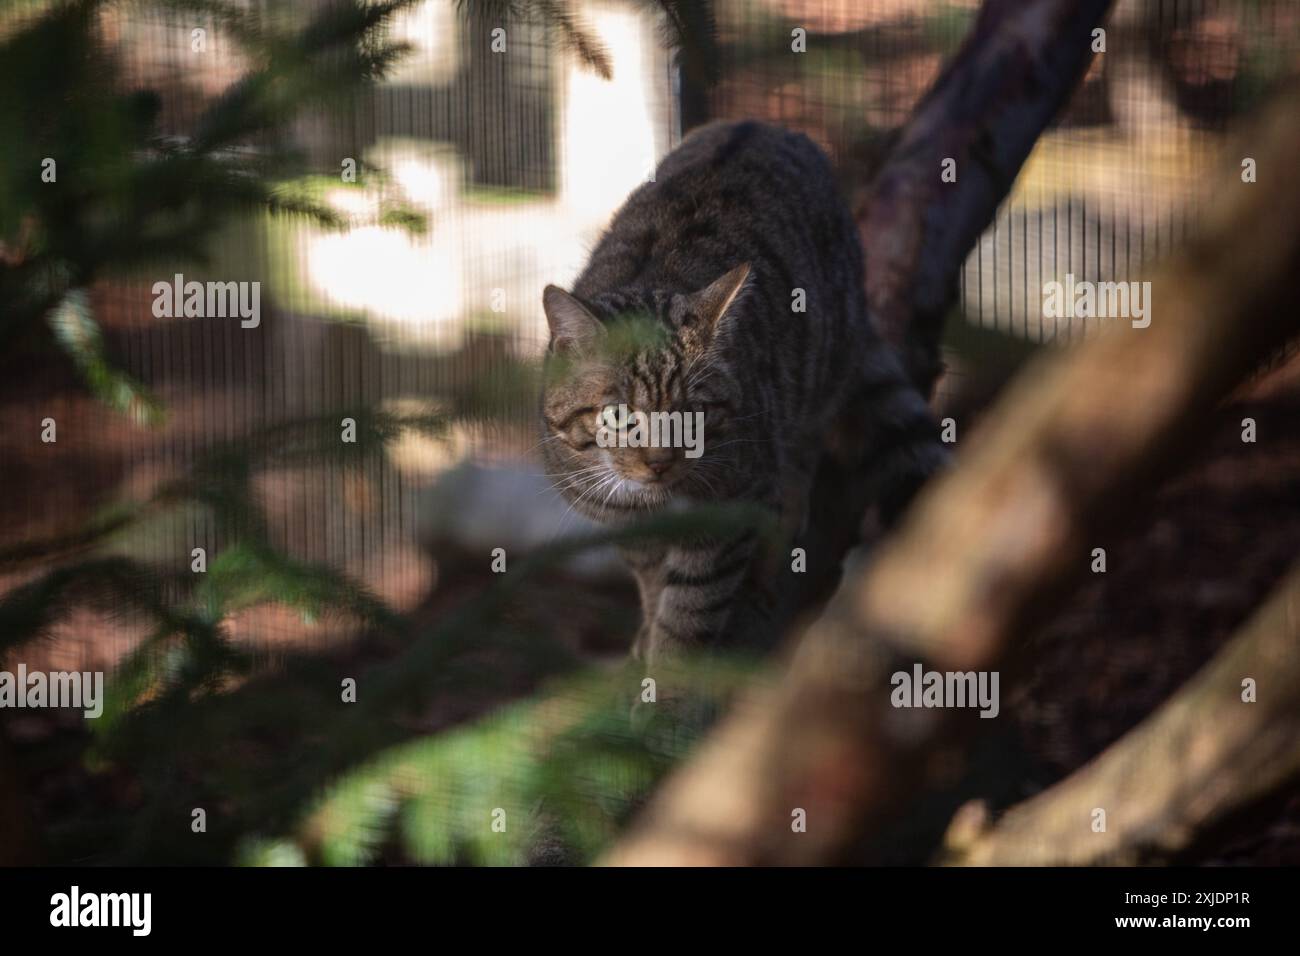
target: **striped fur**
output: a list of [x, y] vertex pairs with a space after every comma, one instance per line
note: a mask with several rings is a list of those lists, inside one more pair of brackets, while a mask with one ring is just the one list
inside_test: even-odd
[[[861, 250], [852, 218], [836, 188], [828, 159], [808, 138], [756, 122], [712, 124], [690, 135], [618, 212], [570, 294], [549, 286], [543, 299], [552, 335], [542, 406], [544, 460], [572, 507], [607, 524], [676, 504], [739, 500], [759, 503], [776, 513], [792, 539], [806, 521], [812, 479], [823, 453], [867, 461], [882, 510], [895, 514], [943, 456], [926, 402], [907, 381], [896, 355], [876, 336], [866, 314]], [[723, 540], [699, 540], [627, 553], [640, 587], [645, 618], [637, 648], [648, 660], [676, 648], [746, 640], [732, 625], [772, 605], [790, 561], [760, 560], [758, 539], [751, 532]], [[638, 411], [704, 411], [703, 456], [689, 460], [678, 449], [606, 448], [594, 444], [598, 410], [621, 402]]]

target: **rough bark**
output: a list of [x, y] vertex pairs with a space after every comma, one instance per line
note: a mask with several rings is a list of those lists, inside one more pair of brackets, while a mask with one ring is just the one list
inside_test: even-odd
[[[971, 34], [919, 105], [886, 158], [856, 216], [865, 253], [867, 298], [872, 317], [886, 338], [903, 350], [914, 381], [928, 396], [940, 369], [938, 350], [944, 317], [956, 298], [958, 270], [1006, 195], [1038, 138], [1078, 84], [1092, 58], [1092, 31], [1102, 23], [1112, 0], [985, 0]], [[952, 158], [957, 181], [943, 182], [940, 165]]]

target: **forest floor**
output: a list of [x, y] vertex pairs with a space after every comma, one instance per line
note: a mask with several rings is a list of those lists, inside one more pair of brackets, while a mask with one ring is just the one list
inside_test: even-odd
[[[1207, 440], [1175, 479], [1161, 489], [1144, 520], [1099, 542], [1106, 550], [1108, 566], [1060, 606], [1024, 656], [1029, 662], [1005, 703], [1021, 746], [1040, 765], [1031, 786], [1048, 784], [1083, 765], [1140, 722], [1191, 677], [1250, 616], [1300, 556], [1300, 361], [1295, 360], [1253, 384], [1206, 423]], [[1186, 862], [1213, 864], [1300, 864], [1300, 790], [1272, 805], [1256, 808], [1206, 840]], [[1255, 419], [1256, 441], [1242, 441], [1245, 418]], [[1250, 675], [1263, 687], [1269, 675]], [[1273, 693], [1295, 693], [1295, 688], [1273, 688]]]

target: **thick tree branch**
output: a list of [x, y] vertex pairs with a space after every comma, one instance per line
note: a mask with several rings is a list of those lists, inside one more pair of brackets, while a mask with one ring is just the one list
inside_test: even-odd
[[[884, 163], [856, 217], [865, 253], [867, 297], [871, 313], [885, 338], [904, 351], [910, 373], [924, 393], [929, 395], [939, 370], [938, 346], [944, 317], [955, 299], [960, 266], [1008, 192], [1038, 138], [1071, 94], [1092, 58], [1092, 30], [1100, 25], [1112, 0], [985, 0], [970, 36], [917, 108]], [[955, 160], [956, 182], [941, 180], [942, 162]]]
[[[1219, 205], [1207, 212], [1204, 235], [1152, 282], [1150, 326], [1097, 337], [1073, 351], [1040, 361], [1008, 389], [954, 470], [922, 494], [898, 536], [884, 547], [869, 572], [853, 574], [800, 644], [779, 687], [754, 692], [664, 789], [608, 860], [615, 863], [816, 863], [839, 859], [856, 839], [881, 828], [927, 780], [927, 758], [972, 722], [970, 712], [894, 709], [890, 704], [890, 675], [919, 659], [942, 671], [995, 669], [1013, 643], [1088, 566], [1088, 553], [1100, 532], [1133, 513], [1203, 431], [1210, 412], [1238, 381], [1300, 328], [1300, 181], [1286, 175], [1300, 149], [1300, 98], [1292, 94], [1268, 110], [1220, 174]], [[1256, 157], [1258, 168], [1278, 171], [1265, 188], [1240, 179], [1240, 155]], [[791, 832], [791, 813], [798, 808], [807, 812], [807, 833]]]

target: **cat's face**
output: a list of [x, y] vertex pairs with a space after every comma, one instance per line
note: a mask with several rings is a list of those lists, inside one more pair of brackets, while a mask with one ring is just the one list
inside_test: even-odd
[[740, 414], [738, 389], [726, 362], [726, 341], [749, 268], [739, 267], [697, 293], [687, 295], [645, 294], [609, 303], [593, 303], [592, 309], [556, 287], [548, 287], [543, 300], [552, 334], [542, 395], [543, 459], [558, 488], [576, 509], [600, 520], [663, 506], [673, 499], [712, 500], [723, 496], [728, 483], [726, 444], [731, 425]]

